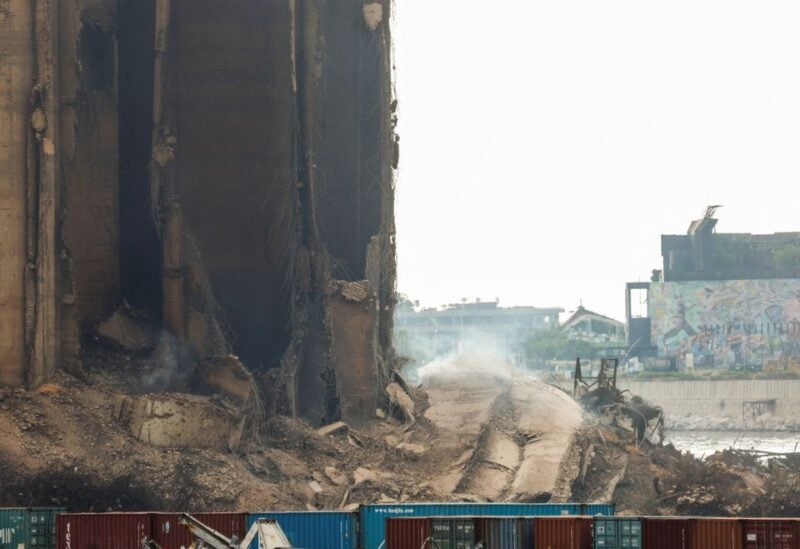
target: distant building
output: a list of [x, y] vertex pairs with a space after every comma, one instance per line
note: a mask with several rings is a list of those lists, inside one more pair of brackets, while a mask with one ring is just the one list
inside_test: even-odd
[[563, 312], [562, 308], [541, 308], [529, 306], [499, 307], [499, 301], [477, 302], [451, 304], [439, 309], [416, 310], [410, 306], [399, 306], [396, 311], [395, 322], [399, 349], [410, 348], [408, 354], [414, 354], [425, 360], [468, 349], [473, 344], [477, 350], [490, 349], [501, 352], [514, 361], [520, 356], [522, 344], [526, 337], [535, 331], [557, 327], [559, 314]]
[[618, 358], [627, 356], [628, 348], [626, 340], [626, 328], [624, 323], [609, 317], [590, 310], [580, 305], [577, 310], [560, 326], [561, 333], [572, 339], [577, 339], [590, 342], [597, 350], [598, 355], [603, 358]]
[[596, 342], [622, 341], [625, 337], [625, 324], [612, 318], [600, 314], [587, 309], [581, 305], [561, 326], [561, 332], [570, 337]]
[[628, 343], [633, 346], [637, 355], [670, 361], [678, 368], [708, 367], [719, 368], [761, 368], [766, 361], [787, 361], [800, 358], [800, 233], [781, 233], [770, 235], [716, 234], [716, 221], [711, 208], [704, 218], [692, 222], [686, 235], [662, 235], [663, 270], [655, 272], [651, 283], [628, 283], [626, 292], [627, 304]]

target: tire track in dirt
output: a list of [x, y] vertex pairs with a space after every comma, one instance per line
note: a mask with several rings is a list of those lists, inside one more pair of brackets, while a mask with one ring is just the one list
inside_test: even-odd
[[505, 363], [483, 357], [459, 357], [432, 373], [423, 384], [431, 405], [424, 415], [437, 426], [441, 448], [450, 448], [459, 457], [448, 471], [432, 483], [441, 492], [469, 494], [479, 498], [497, 501], [548, 501], [554, 493], [561, 471], [562, 461], [569, 453], [574, 437], [584, 418], [578, 404], [566, 394], [521, 372], [514, 371]]

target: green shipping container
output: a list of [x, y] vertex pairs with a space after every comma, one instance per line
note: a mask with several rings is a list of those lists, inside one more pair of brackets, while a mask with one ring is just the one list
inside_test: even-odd
[[641, 521], [637, 518], [623, 518], [599, 517], [594, 520], [594, 549], [641, 549], [642, 545], [642, 532]]
[[472, 549], [475, 542], [475, 519], [435, 518], [431, 522], [431, 536], [435, 546], [439, 549]]
[[31, 508], [28, 512], [28, 525], [29, 547], [32, 549], [55, 549], [57, 540], [56, 535], [56, 515], [67, 510], [63, 508]]
[[11, 509], [0, 509], [0, 549], [56, 549], [56, 517], [57, 513], [66, 511], [62, 508], [13, 508]]
[[0, 509], [0, 549], [16, 549], [20, 546], [24, 547], [27, 542], [28, 520], [28, 513], [26, 509]]

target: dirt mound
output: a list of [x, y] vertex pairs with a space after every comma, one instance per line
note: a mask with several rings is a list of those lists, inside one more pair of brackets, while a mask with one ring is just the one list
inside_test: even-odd
[[[800, 513], [800, 462], [790, 457], [765, 463], [739, 452], [724, 452], [701, 461], [672, 447], [637, 442], [633, 429], [586, 414], [566, 393], [484, 357], [469, 357], [428, 371], [422, 387], [408, 389], [416, 410], [416, 422], [405, 423], [388, 415], [355, 428], [345, 424], [321, 431], [298, 419], [280, 416], [269, 419], [256, 431], [249, 425], [235, 450], [158, 447], [140, 441], [118, 417], [118, 402], [141, 390], [135, 356], [96, 355], [96, 367], [81, 380], [62, 373], [46, 391], [0, 390], [0, 504], [13, 506], [62, 505], [77, 510], [167, 510], [340, 509], [362, 503], [404, 501], [556, 501], [615, 502], [621, 514], [791, 515]], [[103, 370], [99, 361], [110, 358]]]
[[584, 419], [580, 407], [563, 392], [534, 379], [498, 360], [479, 356], [466, 356], [450, 361], [432, 364], [421, 369], [422, 386], [426, 391], [431, 405], [424, 414], [439, 430], [439, 445], [452, 451], [453, 465], [432, 483], [439, 491], [451, 493], [468, 493], [488, 500], [549, 501], [553, 495], [562, 461], [568, 453], [572, 437]]
[[410, 389], [418, 417], [412, 425], [389, 417], [375, 420], [356, 429], [346, 425], [326, 435], [297, 419], [279, 416], [269, 419], [256, 434], [249, 426], [235, 451], [188, 448], [157, 448], [136, 438], [119, 418], [119, 400], [143, 391], [141, 370], [148, 371], [147, 361], [134, 355], [99, 351], [92, 355], [92, 366], [82, 380], [62, 373], [49, 391], [0, 390], [0, 480], [4, 505], [64, 505], [76, 510], [143, 509], [184, 510], [333, 509], [377, 501], [492, 500], [548, 500], [571, 436], [583, 418], [577, 405], [560, 392], [515, 372], [503, 363], [472, 356], [427, 373], [425, 389]]

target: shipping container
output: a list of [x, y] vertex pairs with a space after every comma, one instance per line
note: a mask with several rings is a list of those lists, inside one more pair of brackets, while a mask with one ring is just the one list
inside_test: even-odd
[[615, 504], [581, 504], [580, 515], [589, 516], [603, 515], [604, 516], [615, 516]]
[[151, 515], [147, 513], [67, 513], [57, 515], [57, 549], [142, 549], [142, 538], [152, 539], [151, 522]]
[[489, 517], [481, 517], [476, 520], [476, 542], [486, 549], [531, 549], [533, 545], [534, 520], [523, 518]]
[[[173, 513], [151, 513], [151, 536], [163, 549], [187, 549], [196, 540], [188, 527], [179, 523], [181, 514]], [[246, 515], [242, 513], [191, 513], [192, 516], [205, 525], [219, 532], [229, 538], [235, 535], [240, 541], [244, 538], [246, 531]]]
[[[358, 545], [358, 517], [357, 513], [341, 512], [311, 511], [306, 512], [252, 513], [247, 515], [247, 530], [258, 518], [275, 519], [284, 531], [294, 547], [313, 549], [356, 549]], [[250, 549], [259, 549], [255, 541]]]
[[643, 543], [644, 549], [692, 549], [691, 522], [689, 519], [681, 518], [664, 518], [642, 517]]
[[589, 517], [541, 517], [535, 519], [535, 549], [592, 549], [592, 537], [593, 519]]
[[796, 520], [778, 519], [749, 519], [741, 521], [742, 526], [743, 544], [744, 549], [800, 549], [800, 543], [798, 539], [800, 535], [798, 528], [800, 523]]
[[[579, 515], [585, 507], [580, 504], [490, 503], [406, 503], [402, 504], [376, 504], [360, 506], [360, 535], [363, 549], [379, 549], [385, 542], [385, 519], [395, 517], [455, 517], [459, 516], [488, 517], [506, 517]], [[614, 505], [591, 505], [592, 510], [599, 514], [614, 515]]]
[[28, 513], [27, 509], [10, 508], [8, 509], [0, 509], [0, 549], [17, 549], [20, 545], [25, 546], [28, 536]]
[[642, 546], [642, 527], [640, 518], [630, 517], [596, 517], [594, 520], [594, 531], [593, 542], [595, 549], [640, 549]]
[[58, 514], [67, 511], [63, 508], [34, 507], [29, 509], [28, 516], [28, 546], [32, 549], [54, 549], [56, 546], [56, 518]]
[[433, 518], [431, 521], [431, 537], [437, 549], [472, 549], [475, 542], [475, 518]]
[[428, 518], [394, 518], [386, 520], [386, 540], [385, 549], [426, 549], [430, 546], [431, 534], [431, 520]]
[[38, 549], [54, 549], [56, 542], [56, 514], [66, 509], [60, 508], [35, 507], [37, 508], [24, 508], [0, 509], [0, 549], [16, 549], [20, 547]]
[[713, 518], [698, 518], [692, 520], [691, 532], [692, 538], [692, 546], [696, 549], [742, 549], [742, 527], [739, 519]]

